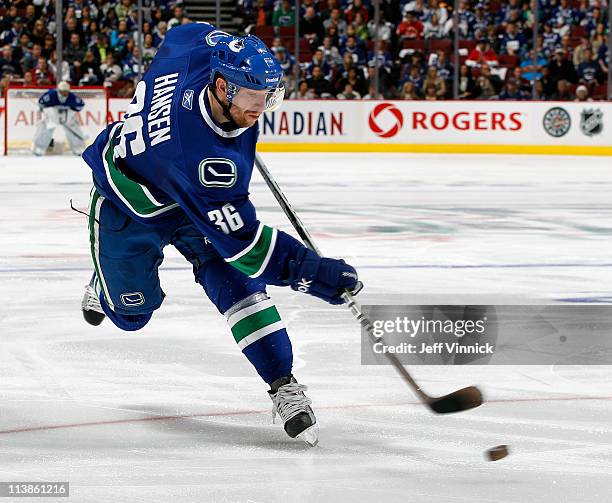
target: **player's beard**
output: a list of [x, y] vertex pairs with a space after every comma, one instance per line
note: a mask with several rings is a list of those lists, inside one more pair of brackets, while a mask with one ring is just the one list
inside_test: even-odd
[[234, 105], [230, 109], [230, 113], [235, 123], [241, 128], [247, 128], [253, 126], [257, 121], [260, 117], [261, 113], [253, 111], [245, 110]]

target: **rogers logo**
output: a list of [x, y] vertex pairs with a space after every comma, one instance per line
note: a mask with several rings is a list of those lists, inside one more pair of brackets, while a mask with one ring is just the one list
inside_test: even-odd
[[[403, 125], [403, 116], [401, 112], [397, 107], [390, 103], [381, 103], [376, 106], [369, 115], [369, 127], [376, 135], [382, 138], [389, 138], [394, 136], [399, 132]], [[382, 126], [378, 123], [382, 122]]]

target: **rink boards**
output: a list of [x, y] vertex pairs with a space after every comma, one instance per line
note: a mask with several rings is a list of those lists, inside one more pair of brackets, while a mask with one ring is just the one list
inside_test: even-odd
[[[260, 120], [260, 151], [283, 152], [304, 151], [323, 152], [394, 152], [435, 153], [482, 153], [586, 155], [612, 155], [612, 142], [608, 133], [612, 128], [612, 104], [607, 102], [582, 102], [438, 101], [380, 101], [368, 100], [354, 101], [332, 100], [286, 100], [280, 110], [266, 114]], [[130, 100], [113, 98], [109, 103], [109, 121], [121, 120]], [[83, 117], [83, 121], [93, 120], [90, 114]], [[0, 127], [4, 128], [5, 120], [0, 120]]]

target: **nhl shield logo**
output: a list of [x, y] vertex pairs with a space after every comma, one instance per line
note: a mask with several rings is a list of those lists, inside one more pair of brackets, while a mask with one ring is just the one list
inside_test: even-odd
[[581, 113], [581, 120], [580, 127], [582, 132], [587, 136], [593, 136], [601, 133], [603, 129], [603, 112], [599, 109], [584, 109]]

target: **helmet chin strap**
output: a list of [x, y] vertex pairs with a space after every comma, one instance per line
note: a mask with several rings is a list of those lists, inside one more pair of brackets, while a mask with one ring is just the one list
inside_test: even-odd
[[212, 86], [211, 92], [217, 103], [221, 106], [224, 117], [229, 121], [220, 125], [224, 131], [229, 131], [239, 129], [239, 125], [235, 121], [231, 115], [230, 111], [232, 104], [231, 100], [228, 106], [220, 100], [216, 93], [216, 88]]

